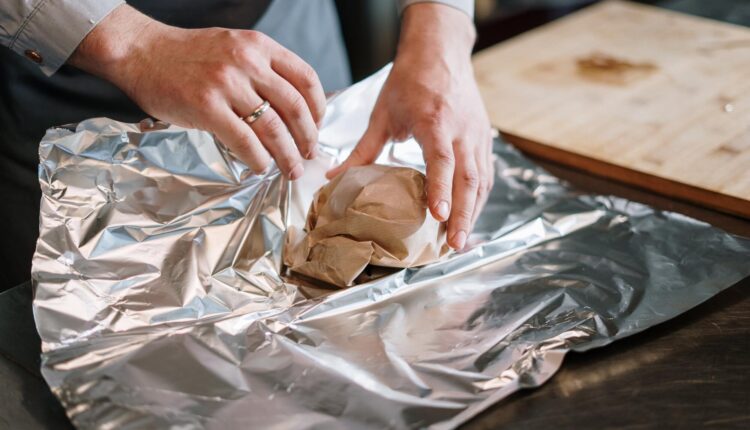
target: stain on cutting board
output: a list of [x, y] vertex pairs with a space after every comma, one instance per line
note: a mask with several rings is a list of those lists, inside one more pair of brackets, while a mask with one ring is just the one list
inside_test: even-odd
[[658, 66], [648, 61], [636, 61], [600, 52], [594, 52], [587, 55], [571, 58], [567, 58], [538, 64], [523, 72], [523, 78], [537, 82], [553, 85], [564, 85], [574, 81], [583, 81], [614, 86], [625, 86], [648, 77], [658, 70]]

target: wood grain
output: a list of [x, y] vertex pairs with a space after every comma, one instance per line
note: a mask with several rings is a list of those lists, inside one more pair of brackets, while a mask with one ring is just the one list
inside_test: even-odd
[[493, 124], [513, 143], [530, 153], [667, 195], [750, 218], [750, 29], [645, 6], [616, 1], [602, 3], [478, 53], [474, 58], [475, 73]]

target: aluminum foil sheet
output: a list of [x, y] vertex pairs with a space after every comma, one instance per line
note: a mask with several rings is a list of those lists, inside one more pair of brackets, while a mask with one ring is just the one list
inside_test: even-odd
[[[289, 185], [275, 170], [262, 177], [253, 176], [206, 133], [171, 127], [142, 132], [137, 125], [96, 118], [71, 127], [51, 129], [41, 143], [39, 176], [43, 192], [39, 239], [33, 265], [35, 319], [43, 341], [43, 374], [76, 426], [83, 428], [243, 429], [248, 428], [453, 428], [517, 390], [542, 384], [557, 371], [567, 351], [598, 347], [670, 319], [750, 274], [750, 242], [689, 218], [614, 197], [577, 194], [504, 143], [496, 141], [495, 186], [466, 251], [422, 268], [401, 270], [345, 290], [328, 290], [286, 276], [281, 261], [284, 232], [291, 225], [301, 226], [314, 191], [324, 182], [324, 170], [347, 155], [363, 130], [388, 68], [331, 99], [321, 134], [322, 156], [308, 163], [304, 179]], [[420, 147], [413, 141], [390, 145], [378, 162], [423, 168]]]

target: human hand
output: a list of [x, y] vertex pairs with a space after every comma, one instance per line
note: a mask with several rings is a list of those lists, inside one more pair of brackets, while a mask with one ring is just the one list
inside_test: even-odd
[[[108, 15], [81, 43], [69, 61], [72, 65], [111, 81], [120, 88], [149, 115], [172, 124], [209, 131], [257, 173], [265, 171], [273, 157], [283, 174], [293, 180], [303, 174], [302, 157], [314, 158], [319, 124], [324, 114], [326, 101], [322, 86], [314, 70], [293, 53], [260, 32], [219, 28], [185, 29], [165, 25], [146, 16], [125, 4]], [[267, 99], [272, 107], [250, 125], [242, 119], [252, 114]]]
[[429, 3], [410, 5], [403, 14], [402, 34], [396, 59], [373, 110], [367, 130], [349, 157], [339, 166], [327, 172], [330, 178], [350, 167], [375, 162], [387, 140], [405, 140], [411, 135], [422, 145], [426, 166], [426, 181], [428, 205], [433, 216], [440, 221], [448, 221], [448, 244], [455, 249], [462, 249], [478, 215], [483, 207], [493, 183], [492, 140], [490, 124], [473, 75], [470, 59], [474, 38], [473, 25], [465, 14], [447, 6]]

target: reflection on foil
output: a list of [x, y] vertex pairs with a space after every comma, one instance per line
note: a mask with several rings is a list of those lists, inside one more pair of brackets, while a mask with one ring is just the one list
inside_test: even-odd
[[[84, 428], [453, 428], [518, 389], [542, 385], [559, 367], [566, 352], [598, 347], [676, 316], [750, 274], [750, 242], [678, 214], [663, 212], [619, 198], [576, 194], [502, 142], [496, 142], [496, 185], [478, 222], [470, 250], [426, 267], [402, 270], [340, 292], [307, 286], [282, 272], [281, 248], [287, 225], [301, 226], [315, 190], [325, 182], [323, 171], [349, 152], [364, 128], [387, 69], [331, 99], [321, 135], [323, 155], [307, 164], [305, 178], [290, 185], [275, 172], [256, 178], [205, 133], [171, 127], [142, 133], [137, 126], [104, 119], [86, 120], [71, 129], [51, 129], [40, 145], [42, 200], [41, 233], [34, 258], [35, 317], [43, 342], [43, 374], [76, 426]], [[412, 141], [388, 146], [378, 162], [424, 169], [418, 144]]]

